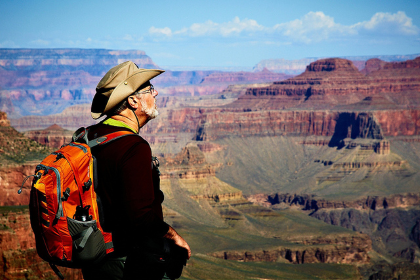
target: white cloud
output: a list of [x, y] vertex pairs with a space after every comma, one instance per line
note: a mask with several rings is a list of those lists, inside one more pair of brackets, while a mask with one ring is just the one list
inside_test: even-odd
[[239, 17], [235, 17], [233, 20], [225, 23], [215, 23], [210, 20], [204, 23], [196, 23], [190, 26], [186, 31], [190, 36], [218, 35], [220, 35], [224, 37], [228, 37], [234, 35], [238, 35], [241, 33], [251, 33], [257, 31], [261, 31], [265, 28], [258, 24], [255, 20], [249, 19], [240, 20]]
[[256, 20], [250, 19], [241, 19], [237, 17], [230, 21], [221, 23], [214, 22], [210, 20], [202, 23], [194, 23], [188, 27], [173, 31], [170, 27], [158, 28], [152, 26], [149, 30], [149, 34], [154, 38], [162, 37], [174, 39], [178, 38], [193, 37], [206, 37], [233, 38], [243, 40], [266, 42], [271, 42], [268, 44], [279, 44], [302, 43], [308, 44], [331, 40], [358, 39], [358, 36], [368, 33], [371, 38], [383, 39], [383, 35], [396, 35], [411, 36], [420, 34], [419, 28], [413, 24], [412, 19], [407, 16], [404, 12], [398, 12], [393, 14], [387, 13], [376, 13], [370, 20], [357, 23], [350, 25], [344, 25], [337, 23], [333, 17], [326, 15], [320, 11], [308, 13], [302, 17], [288, 22], [279, 23], [271, 27], [267, 27], [259, 24]]
[[46, 46], [50, 45], [50, 42], [45, 40], [39, 39], [37, 40], [31, 41], [31, 45], [32, 44], [40, 46]]
[[415, 35], [419, 34], [419, 28], [413, 24], [412, 19], [407, 16], [404, 12], [400, 11], [394, 14], [380, 12], [373, 15], [369, 21], [360, 22], [352, 26], [354, 29], [362, 32], [366, 32], [378, 34], [403, 35]]
[[282, 35], [295, 41], [307, 43], [316, 42], [322, 41], [333, 37], [345, 35], [352, 35], [357, 33], [349, 27], [336, 23], [332, 17], [326, 15], [322, 12], [310, 12], [300, 19], [297, 19], [289, 22], [278, 24], [273, 27], [273, 31], [277, 31]]
[[244, 33], [250, 33], [264, 30], [264, 27], [258, 24], [256, 20], [248, 19], [240, 20], [239, 17], [236, 17], [231, 21], [223, 23], [217, 23], [210, 20], [203, 23], [193, 23], [190, 27], [181, 29], [172, 33], [171, 29], [169, 27], [159, 28], [151, 27], [148, 32], [153, 35], [155, 34], [162, 35], [170, 36], [175, 35], [181, 35], [194, 37], [207, 36], [218, 36], [227, 37]]
[[21, 47], [14, 42], [9, 40], [8, 40], [4, 41], [0, 43], [0, 48], [18, 48]]
[[121, 39], [128, 41], [133, 41], [133, 39], [132, 35], [128, 34], [127, 34]]
[[172, 36], [172, 32], [170, 28], [168, 27], [160, 28], [156, 28], [153, 26], [149, 29], [149, 33], [152, 35], [161, 35], [168, 36], [168, 37]]

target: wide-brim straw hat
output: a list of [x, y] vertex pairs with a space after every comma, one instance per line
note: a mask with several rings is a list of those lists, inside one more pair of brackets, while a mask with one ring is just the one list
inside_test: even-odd
[[114, 67], [108, 71], [98, 84], [96, 88], [96, 93], [93, 99], [91, 109], [91, 115], [93, 119], [97, 119], [104, 115], [126, 98], [138, 90], [141, 85], [164, 72], [164, 70], [154, 69], [146, 69], [138, 68], [136, 64], [131, 61], [127, 61]]

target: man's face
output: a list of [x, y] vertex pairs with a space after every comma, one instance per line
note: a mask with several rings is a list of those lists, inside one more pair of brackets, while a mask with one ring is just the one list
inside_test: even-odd
[[146, 114], [147, 115], [149, 120], [154, 118], [158, 116], [159, 112], [158, 112], [156, 103], [156, 99], [155, 99], [158, 94], [157, 90], [154, 89], [152, 85], [150, 85], [141, 90], [140, 92], [145, 92], [139, 95], [139, 97], [142, 110], [142, 112]]

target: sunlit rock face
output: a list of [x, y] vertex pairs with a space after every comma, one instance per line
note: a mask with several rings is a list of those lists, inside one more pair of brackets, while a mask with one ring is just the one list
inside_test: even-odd
[[[397, 95], [391, 99], [399, 103], [405, 103], [398, 93], [416, 91], [420, 91], [420, 58], [405, 62], [379, 63], [373, 70], [369, 63], [366, 67], [370, 73], [367, 75], [362, 74], [349, 60], [335, 58], [318, 60], [308, 65], [305, 72], [288, 80], [276, 82], [267, 87], [257, 87], [247, 90], [246, 95], [239, 99], [241, 106], [254, 102], [256, 107], [268, 109], [285, 109], [297, 107], [300, 108], [326, 109], [338, 105], [352, 104], [360, 101], [368, 96], [373, 96], [383, 93], [393, 93]], [[270, 98], [270, 103], [265, 100]]]
[[53, 148], [60, 148], [61, 146], [70, 142], [72, 138], [73, 132], [71, 131], [65, 130], [58, 125], [54, 124], [42, 130], [33, 130], [25, 132], [24, 135], [29, 138], [43, 145]]
[[[0, 278], [9, 280], [30, 278], [35, 280], [50, 279], [57, 277], [47, 262], [43, 261], [37, 254], [35, 247], [35, 238], [30, 225], [30, 220], [28, 208], [23, 208], [10, 211], [5, 211], [3, 208], [0, 214], [0, 253], [2, 257], [0, 260]], [[60, 271], [64, 275], [66, 279], [72, 279], [76, 280], [83, 279], [83, 277], [80, 269], [72, 269], [60, 267]]]

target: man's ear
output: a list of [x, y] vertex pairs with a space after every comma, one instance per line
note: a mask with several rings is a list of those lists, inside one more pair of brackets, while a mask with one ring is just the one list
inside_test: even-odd
[[133, 95], [134, 96], [129, 96], [128, 99], [128, 104], [131, 108], [136, 109], [138, 108], [139, 104], [139, 100]]

